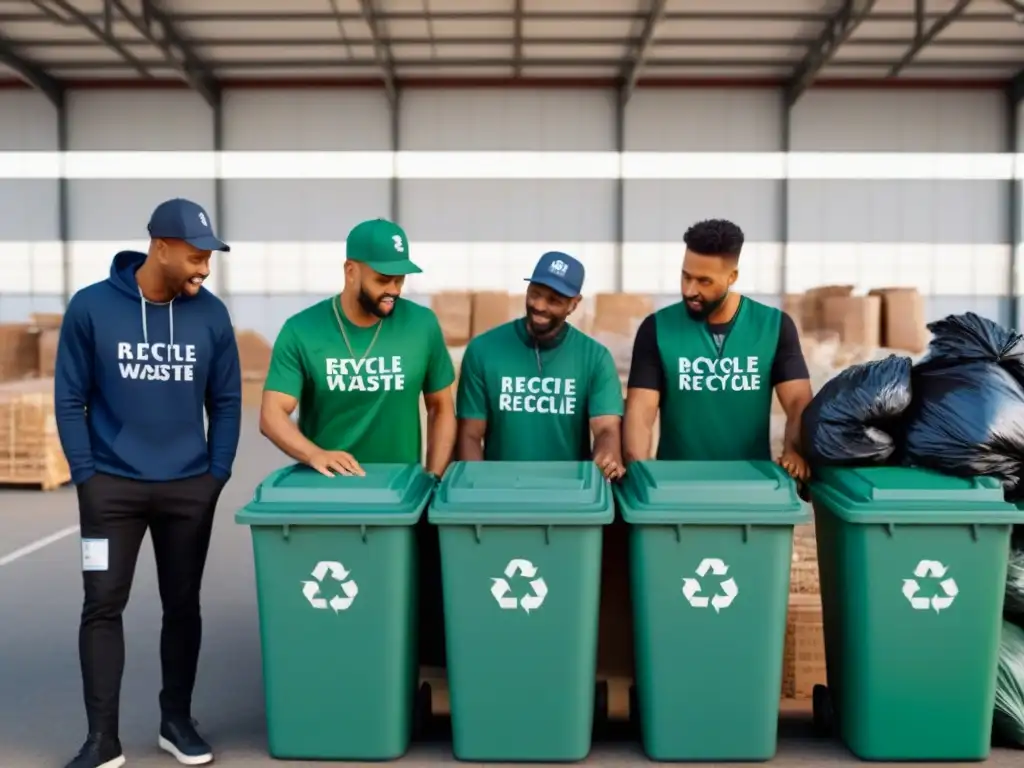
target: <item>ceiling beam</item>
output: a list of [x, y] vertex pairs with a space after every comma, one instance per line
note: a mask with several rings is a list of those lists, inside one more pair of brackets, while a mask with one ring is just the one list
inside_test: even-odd
[[142, 15], [138, 16], [126, 7], [124, 0], [106, 0], [110, 5], [150, 44], [162, 54], [166, 62], [179, 73], [184, 81], [212, 107], [216, 107], [221, 98], [221, 89], [212, 71], [196, 54], [191, 44], [185, 41], [156, 0], [141, 0]]
[[[835, 14], [826, 12], [745, 11], [667, 11], [665, 21], [714, 21], [739, 24], [764, 21], [826, 24]], [[332, 21], [336, 17], [331, 11], [191, 11], [167, 12], [172, 22], [245, 22], [268, 23], [284, 21]], [[528, 10], [523, 13], [523, 19], [553, 21], [643, 21], [647, 15], [644, 11], [602, 11]], [[504, 11], [436, 10], [431, 15], [438, 20], [514, 20], [515, 10]], [[963, 22], [990, 24], [1012, 21], [1015, 7], [1024, 5], [1020, 0], [1002, 0], [1007, 3], [1005, 11], [978, 11], [964, 17]], [[30, 23], [48, 21], [46, 13], [0, 12], [0, 23], [7, 22]], [[375, 15], [381, 21], [423, 21], [423, 13], [416, 11], [382, 11]], [[872, 19], [889, 22], [915, 22], [916, 16], [913, 11], [879, 11], [872, 14]], [[357, 21], [364, 17], [359, 10], [341, 13], [342, 20]], [[97, 23], [102, 23], [103, 13], [92, 12], [83, 14]], [[943, 12], [930, 11], [925, 14], [926, 19], [937, 19], [943, 17]]]
[[886, 76], [890, 78], [898, 76], [906, 67], [912, 63], [919, 53], [927, 47], [934, 39], [938, 35], [957, 19], [969, 6], [972, 0], [958, 0], [957, 4], [931, 25], [926, 31], [922, 31], [923, 23], [919, 28], [914, 40], [903, 55], [890, 69]]
[[644, 19], [644, 24], [639, 43], [631, 48], [631, 55], [624, 64], [621, 76], [622, 84], [620, 95], [620, 99], [623, 105], [627, 104], [631, 97], [653, 46], [654, 38], [658, 27], [664, 19], [666, 11], [667, 0], [651, 0], [647, 15]]
[[[659, 34], [657, 41], [658, 47], [715, 48], [738, 46], [757, 48], [767, 47], [808, 46], [817, 41], [817, 37], [760, 37], [754, 38], [732, 37], [667, 37]], [[235, 48], [274, 48], [281, 47], [304, 48], [338, 46], [338, 37], [331, 35], [304, 38], [256, 37], [243, 37], [224, 39], [213, 37], [190, 37], [192, 49], [208, 46]], [[546, 37], [529, 39], [529, 44], [534, 47], [581, 47], [623, 45], [638, 46], [641, 40], [640, 36], [622, 37], [608, 35], [589, 37]], [[1024, 48], [1024, 37], [981, 40], [976, 39], [943, 37], [930, 42], [931, 48], [983, 48], [995, 46], [1002, 48]], [[18, 42], [19, 48], [100, 48], [104, 43], [93, 39], [37, 38], [23, 39]], [[443, 37], [444, 46], [508, 45], [508, 37], [499, 35], [483, 35], [478, 37], [466, 36]], [[906, 39], [886, 37], [859, 37], [846, 41], [845, 48], [872, 47], [906, 47]], [[382, 42], [389, 45], [436, 45], [438, 39], [430, 34], [382, 38]], [[373, 39], [369, 37], [347, 37], [344, 44], [373, 46]], [[122, 41], [126, 46], [146, 42], [122, 37]]]
[[[151, 79], [152, 75], [137, 57], [125, 48], [122, 44], [112, 33], [105, 30], [101, 25], [103, 21], [94, 21], [92, 17], [82, 12], [66, 0], [29, 0], [50, 19], [71, 26], [76, 24], [85, 28], [108, 48], [119, 55], [126, 63], [142, 77], [146, 79]], [[62, 17], [54, 8], [60, 9], [66, 16]], [[100, 14], [101, 20], [104, 14]]]
[[17, 52], [14, 42], [0, 32], [0, 64], [6, 67], [12, 71], [29, 86], [41, 92], [54, 107], [60, 109], [63, 103], [64, 89], [63, 85], [37, 64], [23, 57]]
[[[298, 57], [278, 60], [256, 59], [223, 60], [219, 65], [220, 71], [249, 70], [257, 73], [261, 70], [286, 70], [305, 69], [321, 71], [356, 69], [377, 69], [377, 59], [368, 57], [346, 60], [323, 58]], [[715, 68], [747, 70], [761, 70], [780, 67], [780, 62], [769, 59], [728, 59], [708, 57], [680, 59], [659, 58], [648, 62], [645, 68], [653, 76], [665, 76], [660, 70], [682, 70]], [[401, 65], [410, 69], [463, 68], [469, 70], [480, 68], [512, 67], [511, 56], [495, 57], [416, 58], [402, 61]], [[619, 57], [589, 58], [560, 58], [532, 57], [524, 60], [526, 66], [556, 70], [590, 67], [605, 69], [622, 66]], [[960, 69], [966, 72], [1012, 67], [1006, 60], [972, 60], [968, 61], [926, 60], [916, 65], [922, 69]], [[125, 71], [127, 67], [122, 62], [69, 61], [53, 67], [55, 71], [70, 73], [79, 70]], [[881, 60], [846, 59], [832, 64], [837, 69], [883, 68], [888, 63]], [[146, 67], [163, 72], [171, 68], [165, 61], [145, 61]], [[751, 76], [764, 81], [777, 79], [769, 75], [755, 73]], [[679, 77], [678, 72], [666, 76], [672, 79]], [[699, 79], [709, 79], [705, 74]]]
[[824, 69], [832, 60], [840, 48], [872, 11], [876, 0], [844, 0], [843, 4], [828, 20], [817, 39], [808, 49], [803, 59], [794, 70], [785, 88], [786, 104], [791, 108], [811, 86]]
[[[360, 0], [360, 7], [363, 19], [369, 28], [377, 66], [381, 67], [385, 91], [389, 101], [392, 106], [396, 105], [398, 100], [394, 60], [392, 51], [389, 45], [385, 42], [383, 31], [380, 26], [380, 15], [375, 7], [373, 0]], [[418, 17], [423, 20], [423, 13]]]

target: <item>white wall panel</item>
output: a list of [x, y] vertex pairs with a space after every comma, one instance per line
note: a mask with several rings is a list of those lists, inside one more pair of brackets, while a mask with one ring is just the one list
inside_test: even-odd
[[[224, 180], [223, 236], [233, 248], [228, 257], [228, 290], [237, 325], [254, 328], [273, 338], [289, 314], [313, 301], [342, 289], [346, 236], [351, 227], [364, 219], [390, 216], [390, 181], [386, 178], [351, 178], [339, 172], [340, 178], [316, 178], [296, 163], [291, 178], [284, 167], [274, 177], [234, 178]], [[227, 90], [223, 108], [224, 150], [236, 152], [359, 152], [388, 151], [391, 147], [389, 106], [381, 90], [307, 89], [252, 90]], [[278, 296], [292, 296], [295, 300], [279, 301]]]
[[712, 163], [701, 163], [699, 172], [688, 172], [683, 162], [678, 178], [627, 179], [624, 184], [625, 230], [623, 289], [629, 291], [678, 294], [683, 250], [682, 236], [690, 225], [705, 218], [726, 218], [738, 224], [744, 231], [746, 243], [741, 257], [738, 290], [771, 299], [778, 291], [782, 248], [779, 215], [782, 184], [777, 177], [761, 173], [758, 153], [777, 153], [782, 149], [782, 101], [774, 90], [661, 89], [637, 92], [628, 105], [626, 115], [625, 151], [658, 153], [683, 153], [717, 154]]
[[[53, 178], [0, 178], [0, 310], [0, 322], [20, 321], [33, 311], [59, 311], [63, 279], [62, 246], [59, 240], [58, 197], [58, 181]], [[28, 91], [0, 90], [0, 152], [39, 154], [53, 152], [57, 147], [56, 109], [40, 94]]]
[[[792, 116], [791, 150], [795, 152], [888, 152], [891, 165], [902, 165], [909, 153], [939, 153], [932, 174], [922, 173], [916, 178], [839, 178], [790, 180], [787, 291], [797, 291], [823, 283], [852, 283], [861, 289], [893, 285], [911, 285], [934, 297], [932, 314], [975, 309], [997, 317], [999, 303], [1006, 293], [1010, 250], [1007, 240], [1007, 181], [953, 172], [967, 168], [992, 165], [983, 153], [1007, 153], [1003, 96], [997, 91], [865, 91], [847, 90], [809, 91], [796, 106]], [[941, 157], [950, 155], [949, 167], [941, 166]]]
[[[425, 270], [407, 281], [412, 293], [430, 293], [447, 287], [492, 288], [519, 291], [540, 255], [546, 250], [561, 249], [583, 260], [588, 270], [584, 292], [608, 291], [614, 286], [615, 179], [573, 178], [483, 178], [470, 173], [474, 178], [404, 178], [399, 185], [399, 217], [412, 242], [413, 256]], [[403, 94], [400, 115], [399, 146], [401, 151], [442, 153], [478, 151], [614, 152], [614, 93], [600, 90], [516, 90], [459, 89], [455, 90], [411, 90]]]
[[[147, 225], [153, 209], [165, 200], [176, 197], [194, 200], [209, 211], [218, 227], [213, 178], [109, 178], [105, 173], [103, 178], [72, 178], [68, 183], [70, 257], [72, 288], [77, 289], [107, 276], [112, 258], [119, 250], [134, 249], [145, 251], [148, 243]], [[68, 149], [72, 151], [210, 151], [213, 147], [213, 117], [209, 106], [196, 94], [187, 91], [141, 90], [84, 90], [70, 92], [68, 99]], [[219, 278], [215, 260], [209, 289], [218, 290]]]

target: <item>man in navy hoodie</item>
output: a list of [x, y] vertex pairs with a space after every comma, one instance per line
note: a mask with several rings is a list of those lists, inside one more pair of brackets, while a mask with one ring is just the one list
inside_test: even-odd
[[212, 762], [212, 752], [191, 719], [191, 704], [201, 640], [200, 588], [217, 500], [232, 471], [240, 432], [242, 378], [233, 326], [225, 305], [201, 285], [210, 273], [210, 252], [230, 250], [213, 232], [208, 214], [193, 201], [174, 199], [157, 206], [147, 227], [151, 238], [148, 254], [126, 251], [115, 255], [108, 278], [79, 290], [69, 302], [62, 324], [55, 371], [55, 402], [58, 431], [77, 490], [80, 515], [84, 601], [78, 636], [89, 739], [67, 768], [118, 768], [125, 763], [119, 739], [119, 701], [125, 654], [122, 621], [141, 543], [148, 529], [153, 543], [163, 612], [160, 652], [163, 681], [158, 745], [187, 766]]

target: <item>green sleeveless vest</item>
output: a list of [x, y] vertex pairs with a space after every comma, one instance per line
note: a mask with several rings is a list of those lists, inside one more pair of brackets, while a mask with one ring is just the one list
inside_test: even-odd
[[781, 311], [742, 296], [736, 315], [720, 352], [705, 322], [691, 319], [682, 301], [658, 311], [655, 316], [658, 345], [666, 379], [665, 390], [660, 405], [660, 435], [657, 458], [661, 460], [771, 460], [770, 419], [772, 401], [771, 370], [779, 338]]

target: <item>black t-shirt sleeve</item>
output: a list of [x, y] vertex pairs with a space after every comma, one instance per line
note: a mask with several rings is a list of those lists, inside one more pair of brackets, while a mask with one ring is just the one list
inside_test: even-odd
[[646, 317], [639, 326], [634, 343], [630, 368], [627, 384], [628, 388], [650, 389], [660, 391], [664, 384], [664, 371], [658, 347], [655, 316], [651, 314]]
[[774, 387], [784, 382], [809, 378], [809, 370], [803, 354], [797, 329], [793, 319], [786, 313], [782, 313], [777, 347], [771, 373], [771, 386]]

